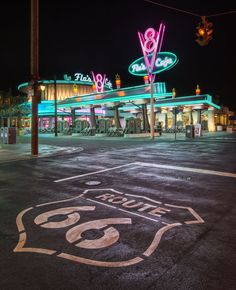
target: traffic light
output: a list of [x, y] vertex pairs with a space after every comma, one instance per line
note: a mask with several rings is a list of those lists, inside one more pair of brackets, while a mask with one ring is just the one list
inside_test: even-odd
[[209, 22], [206, 21], [206, 17], [204, 16], [202, 16], [202, 21], [200, 22], [199, 23], [197, 27], [196, 26], [197, 31], [196, 36], [197, 34], [197, 38], [196, 40], [199, 45], [203, 46], [208, 45], [209, 42], [212, 38], [213, 28], [213, 24]]

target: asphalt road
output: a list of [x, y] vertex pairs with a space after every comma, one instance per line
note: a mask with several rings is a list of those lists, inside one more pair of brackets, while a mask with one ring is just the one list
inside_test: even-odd
[[[235, 226], [236, 202], [236, 165], [235, 140], [206, 140], [202, 142], [162, 142], [102, 140], [84, 140], [77, 143], [84, 150], [76, 153], [0, 164], [0, 289], [82, 289], [110, 290], [125, 289], [236, 289], [236, 230]], [[57, 141], [62, 146], [66, 144], [65, 138]], [[54, 143], [48, 139], [41, 142]]]

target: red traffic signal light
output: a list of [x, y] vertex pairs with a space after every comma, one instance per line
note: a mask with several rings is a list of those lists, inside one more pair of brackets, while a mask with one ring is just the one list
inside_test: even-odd
[[213, 28], [212, 30], [213, 24], [211, 23], [206, 21], [206, 20], [205, 16], [202, 16], [202, 20], [198, 25], [196, 28], [197, 28], [197, 34], [196, 32], [197, 37], [196, 42], [198, 42], [199, 45], [203, 46], [208, 45], [209, 42], [212, 38]]

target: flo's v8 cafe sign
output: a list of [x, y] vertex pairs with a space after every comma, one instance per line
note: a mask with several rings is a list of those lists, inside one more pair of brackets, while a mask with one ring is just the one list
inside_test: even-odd
[[[157, 74], [163, 71], [168, 70], [174, 66], [178, 63], [178, 59], [176, 55], [172, 53], [168, 52], [159, 52], [154, 65], [153, 74]], [[147, 75], [147, 69], [145, 64], [144, 57], [142, 57], [136, 60], [131, 64], [130, 65], [128, 69], [131, 74], [139, 76], [143, 76]]]

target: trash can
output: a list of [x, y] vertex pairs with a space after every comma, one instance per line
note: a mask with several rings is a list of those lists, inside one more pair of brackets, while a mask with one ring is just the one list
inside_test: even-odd
[[5, 129], [6, 128], [2, 127], [0, 129], [0, 143], [4, 143], [2, 144], [6, 143], [4, 142], [5, 134]]
[[202, 135], [202, 131], [201, 124], [195, 124], [194, 127], [194, 137], [201, 137]]
[[223, 131], [223, 126], [221, 125], [217, 125], [216, 127], [217, 131]]
[[192, 125], [186, 125], [186, 137], [189, 138], [194, 138], [194, 126]]
[[5, 127], [1, 127], [0, 135], [1, 139], [1, 143], [4, 144], [8, 144], [8, 133], [7, 129], [9, 128]]

